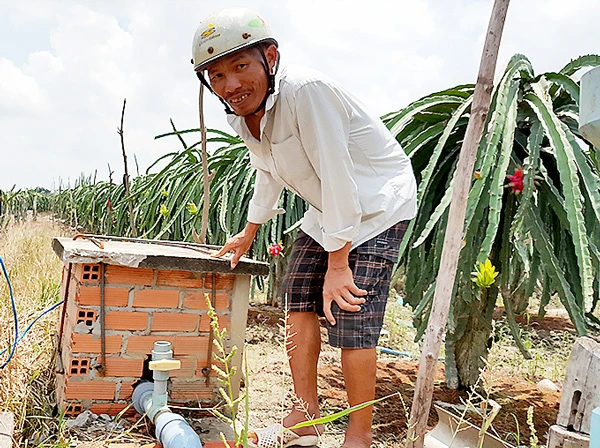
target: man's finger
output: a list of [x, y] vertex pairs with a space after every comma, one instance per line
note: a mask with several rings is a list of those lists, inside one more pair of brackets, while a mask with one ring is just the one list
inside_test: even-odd
[[328, 321], [332, 326], [336, 325], [336, 321], [331, 311], [331, 302], [327, 301], [325, 301], [323, 305], [323, 311], [325, 316]]
[[242, 250], [238, 249], [237, 248], [231, 260], [231, 269], [233, 270], [237, 265], [244, 252]]
[[360, 306], [356, 305], [354, 305], [348, 302], [345, 297], [336, 297], [334, 300], [342, 310], [352, 312], [356, 312], [361, 310]]
[[361, 297], [364, 296], [368, 295], [368, 291], [361, 289], [356, 286], [354, 283], [348, 288], [350, 292], [351, 293], [355, 296]]
[[364, 303], [365, 303], [365, 299], [361, 297], [356, 297], [348, 291], [346, 291], [343, 295], [343, 299], [348, 303], [352, 305], [360, 305]]
[[216, 253], [211, 255], [211, 257], [216, 258], [220, 257], [226, 254], [232, 250], [230, 247], [231, 247], [231, 244], [227, 243], [221, 248], [221, 250]]

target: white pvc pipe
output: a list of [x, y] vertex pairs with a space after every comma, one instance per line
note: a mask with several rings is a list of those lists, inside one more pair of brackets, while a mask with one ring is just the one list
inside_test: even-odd
[[[166, 405], [167, 399], [167, 385], [169, 377], [169, 371], [163, 371], [153, 370], [154, 383], [144, 382], [135, 387], [132, 398], [135, 409], [141, 414], [146, 414], [155, 425], [155, 435], [164, 448], [203, 448], [198, 435], [183, 417], [170, 411]], [[152, 360], [167, 359], [172, 359], [172, 353], [169, 342], [155, 342], [155, 347], [152, 353]]]

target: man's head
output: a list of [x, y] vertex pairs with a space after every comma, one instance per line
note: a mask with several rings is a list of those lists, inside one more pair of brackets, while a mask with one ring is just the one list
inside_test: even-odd
[[228, 113], [230, 106], [237, 115], [250, 115], [262, 110], [269, 94], [274, 91], [274, 77], [278, 63], [277, 43], [265, 21], [256, 12], [243, 8], [229, 8], [205, 18], [199, 26], [194, 37], [192, 62], [200, 80], [215, 93], [225, 103]]

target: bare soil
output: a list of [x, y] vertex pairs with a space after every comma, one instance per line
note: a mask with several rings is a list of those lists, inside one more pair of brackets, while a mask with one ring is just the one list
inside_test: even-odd
[[[250, 312], [247, 335], [246, 351], [250, 367], [250, 425], [259, 427], [275, 422], [281, 417], [291, 402], [282, 399], [282, 384], [291, 384], [283, 351], [281, 347], [280, 324], [282, 315], [279, 310], [267, 307], [254, 307]], [[528, 445], [531, 434], [527, 421], [527, 409], [533, 405], [533, 422], [540, 443], [545, 443], [548, 428], [556, 421], [560, 399], [560, 392], [543, 392], [533, 383], [516, 376], [505, 375], [496, 371], [489, 398], [499, 403], [503, 407], [493, 423], [494, 432], [502, 439], [514, 445]], [[412, 401], [419, 360], [379, 355], [376, 398], [396, 393], [401, 396], [390, 398], [376, 405], [374, 416], [374, 447], [401, 447], [406, 433], [409, 411]], [[322, 335], [323, 340], [318, 382], [322, 412], [326, 415], [347, 408], [346, 397], [338, 351], [328, 346], [326, 342], [326, 333], [323, 328]], [[443, 362], [436, 378], [433, 400], [459, 405], [469, 399], [469, 392], [448, 389], [444, 384]], [[328, 425], [320, 446], [325, 447], [340, 446], [348, 418], [343, 418]], [[529, 319], [529, 324], [542, 331], [567, 331], [571, 329], [569, 320], [556, 315], [544, 320]], [[428, 423], [431, 429], [437, 422], [437, 414], [432, 410]], [[476, 425], [480, 419], [473, 413], [468, 413], [467, 418]]]

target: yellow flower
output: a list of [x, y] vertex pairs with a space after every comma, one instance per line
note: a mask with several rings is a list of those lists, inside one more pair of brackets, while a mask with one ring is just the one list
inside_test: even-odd
[[160, 213], [163, 217], [167, 217], [169, 215], [169, 211], [167, 207], [163, 204], [161, 204], [160, 207]]
[[475, 271], [471, 273], [472, 277], [472, 280], [478, 287], [483, 289], [488, 288], [494, 284], [495, 280], [499, 273], [496, 270], [488, 258], [484, 263], [477, 263], [475, 266]]
[[188, 202], [187, 206], [187, 210], [194, 216], [198, 214], [198, 210], [197, 207], [194, 202]]
[[167, 198], [169, 195], [168, 190], [167, 192], [166, 188], [162, 188], [164, 189], [161, 192], [162, 196], [165, 198]]

